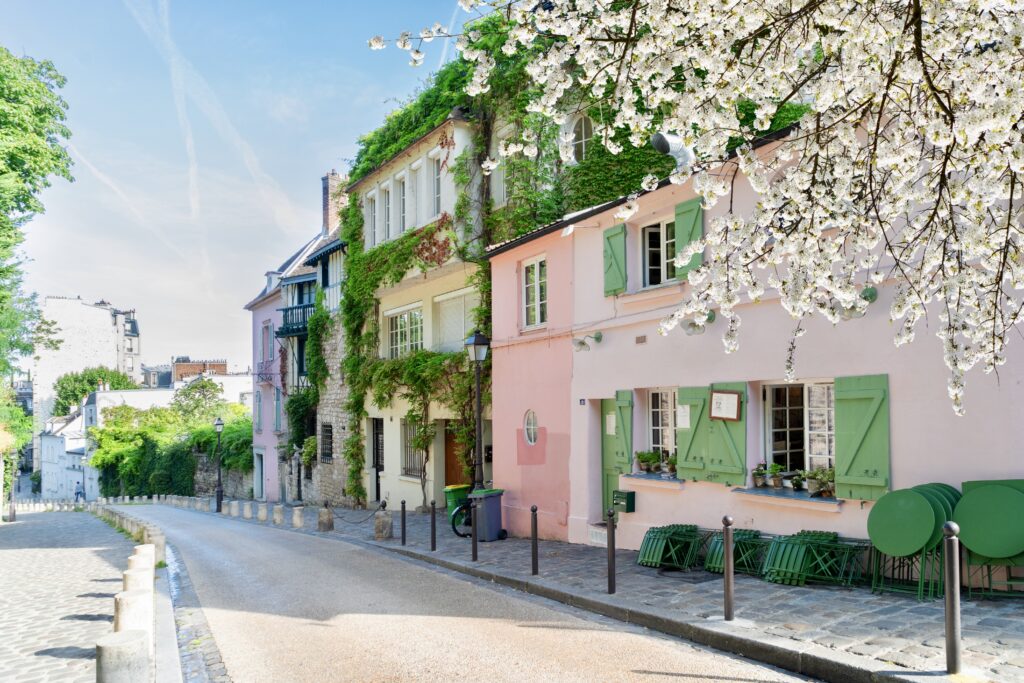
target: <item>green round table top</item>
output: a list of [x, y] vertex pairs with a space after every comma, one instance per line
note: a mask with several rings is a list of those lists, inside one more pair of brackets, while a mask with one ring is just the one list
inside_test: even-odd
[[1024, 552], [1024, 526], [1021, 522], [1024, 517], [1024, 492], [1003, 485], [990, 485], [973, 489], [963, 496], [955, 509], [953, 519], [960, 527], [960, 540], [968, 549], [977, 554], [993, 558], [1007, 558]]
[[928, 549], [934, 548], [941, 540], [943, 535], [942, 531], [942, 527], [945, 522], [952, 518], [952, 507], [946, 500], [943, 495], [926, 485], [913, 488], [915, 491], [924, 496], [931, 506], [936, 520], [933, 530], [924, 547]]
[[913, 487], [917, 490], [926, 490], [933, 494], [937, 495], [948, 509], [944, 521], [952, 520], [952, 512], [960, 498], [959, 492], [952, 491], [943, 485], [939, 484], [926, 484], [921, 486]]
[[904, 489], [891, 492], [885, 495], [872, 507], [867, 524], [869, 537], [873, 545], [881, 552], [889, 556], [899, 557], [911, 555], [919, 551], [927, 545], [937, 527], [941, 528], [932, 504], [924, 495], [912, 489]]
[[957, 489], [949, 484], [941, 483], [935, 483], [930, 485], [948, 493], [954, 500], [954, 508], [956, 503], [962, 497], [962, 493]]

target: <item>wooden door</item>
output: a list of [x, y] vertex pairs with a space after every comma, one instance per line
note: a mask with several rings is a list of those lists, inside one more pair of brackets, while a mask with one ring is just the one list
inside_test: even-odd
[[602, 399], [602, 418], [601, 422], [602, 442], [602, 516], [612, 505], [612, 492], [619, 486], [619, 475], [630, 472], [631, 460], [632, 430], [632, 401], [631, 392], [617, 392], [617, 399]]
[[467, 484], [471, 483], [468, 476], [464, 471], [462, 458], [460, 457], [458, 444], [455, 439], [455, 433], [446, 427], [445, 432], [445, 485]]

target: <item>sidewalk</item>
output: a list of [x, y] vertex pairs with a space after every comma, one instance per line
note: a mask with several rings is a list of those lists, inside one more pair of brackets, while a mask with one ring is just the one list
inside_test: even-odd
[[[636, 565], [636, 551], [617, 551], [617, 593], [607, 595], [607, 551], [603, 548], [552, 541], [539, 542], [539, 577], [530, 576], [530, 542], [526, 538], [479, 544], [479, 563], [471, 562], [470, 540], [454, 536], [442, 511], [437, 512], [437, 553], [429, 551], [429, 515], [407, 513], [407, 546], [400, 546], [399, 512], [394, 510], [394, 540], [374, 541], [371, 511], [335, 510], [335, 531], [323, 534], [372, 545], [475, 576], [805, 674], [834, 681], [905, 680], [942, 680], [945, 664], [942, 600], [919, 602], [912, 597], [892, 594], [874, 595], [867, 588], [809, 587], [781, 586], [743, 575], [736, 576], [736, 621], [726, 624], [722, 619], [722, 578], [703, 571], [665, 572]], [[1016, 601], [966, 601], [962, 602], [964, 673], [958, 680], [973, 681], [1024, 682], [1024, 603]], [[304, 533], [317, 533], [315, 508], [306, 509]], [[290, 528], [291, 510], [287, 511], [285, 528]]]

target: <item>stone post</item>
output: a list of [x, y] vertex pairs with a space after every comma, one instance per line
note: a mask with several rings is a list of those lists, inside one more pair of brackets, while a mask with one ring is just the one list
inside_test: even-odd
[[280, 504], [273, 505], [273, 510], [272, 514], [273, 524], [278, 526], [283, 525], [284, 511], [284, 506]]
[[142, 590], [153, 590], [153, 584], [149, 582], [151, 578], [151, 573], [145, 569], [140, 569], [130, 569], [123, 572], [123, 591]]
[[238, 517], [240, 512], [240, 503], [236, 500], [232, 500], [230, 503], [230, 517]]
[[318, 521], [317, 528], [319, 532], [334, 531], [334, 519], [333, 510], [328, 507], [318, 508]]
[[374, 516], [374, 536], [376, 540], [393, 539], [393, 521], [392, 512], [385, 510], [378, 510]]
[[103, 636], [96, 643], [96, 683], [134, 683], [151, 680], [151, 666], [147, 643], [147, 633], [141, 630], [125, 630]]
[[[155, 565], [156, 561], [155, 557], [156, 553], [155, 545], [151, 543], [146, 543], [134, 546], [134, 555], [149, 558], [150, 562]], [[150, 531], [148, 527], [146, 531]]]
[[242, 517], [245, 519], [252, 519], [252, 503], [248, 501], [242, 501], [241, 505], [242, 507]]
[[152, 591], [155, 578], [155, 565], [152, 557], [141, 555], [134, 555], [128, 558], [128, 570], [136, 570], [145, 572], [147, 576], [148, 585]]
[[257, 520], [261, 522], [266, 522], [268, 518], [267, 503], [258, 503], [257, 506]]
[[[119, 592], [115, 597], [114, 632], [119, 633], [125, 631], [138, 630], [144, 633], [146, 640], [146, 651], [151, 658], [153, 651], [154, 597], [152, 587], [148, 590], [136, 590]], [[140, 680], [149, 680], [147, 670], [147, 677]]]
[[226, 516], [230, 513], [230, 501], [226, 500], [223, 500], [222, 503], [221, 513]]
[[304, 526], [304, 506], [297, 506], [293, 508], [292, 519], [292, 527], [301, 529]]

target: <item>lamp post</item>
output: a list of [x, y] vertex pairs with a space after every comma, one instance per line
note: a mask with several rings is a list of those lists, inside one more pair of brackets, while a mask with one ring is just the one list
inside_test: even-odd
[[220, 450], [221, 434], [224, 424], [221, 418], [217, 417], [214, 422], [214, 428], [217, 435], [217, 439], [215, 449], [215, 453], [217, 456], [217, 477], [216, 500], [216, 512], [221, 514], [222, 510], [223, 493]]
[[489, 338], [477, 330], [464, 342], [470, 361], [475, 365], [475, 396], [476, 444], [474, 466], [474, 490], [483, 489], [483, 458], [481, 376], [482, 366], [487, 356], [490, 344]]

